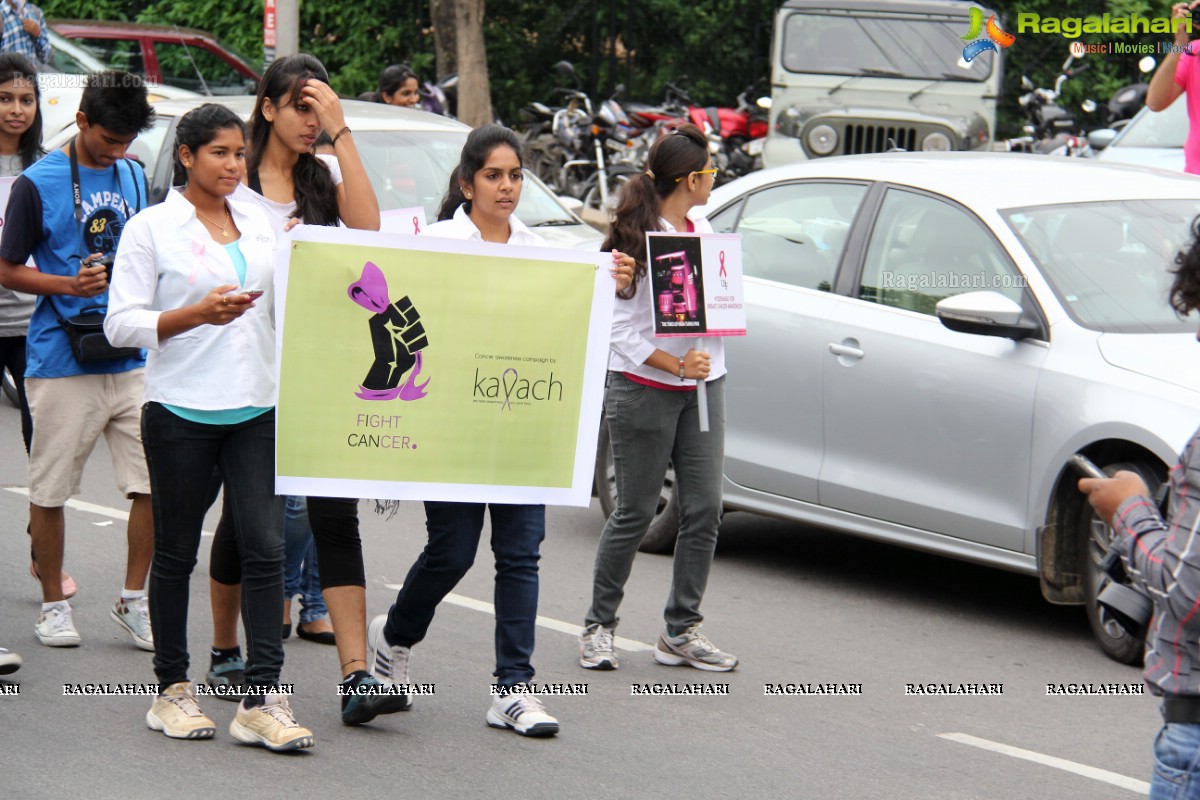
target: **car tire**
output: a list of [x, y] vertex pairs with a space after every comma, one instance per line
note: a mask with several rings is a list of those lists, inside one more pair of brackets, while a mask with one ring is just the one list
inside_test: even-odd
[[[668, 465], [657, 509], [652, 522], [638, 549], [642, 552], [661, 554], [668, 554], [672, 552], [678, 535], [679, 523], [678, 499], [674, 489], [674, 471], [672, 465]], [[615, 510], [617, 503], [617, 494], [611, 444], [607, 420], [601, 419], [594, 478], [601, 510], [606, 520]]]
[[[1113, 529], [1098, 517], [1087, 503], [1083, 501], [1076, 516], [1079, 535], [1081, 539], [1080, 558], [1085, 591], [1087, 616], [1095, 638], [1104, 653], [1122, 664], [1140, 664], [1144, 654], [1144, 637], [1126, 632], [1096, 601], [1097, 596], [1112, 579], [1100, 570], [1099, 565], [1111, 545]], [[1156, 494], [1163, 479], [1159, 471], [1145, 463], [1120, 462], [1105, 466], [1104, 471], [1110, 475], [1122, 470], [1134, 472], [1141, 476], [1151, 491], [1151, 497]]]
[[2, 391], [5, 398], [15, 407], [20, 408], [19, 396], [16, 385], [12, 375], [7, 368], [2, 370]]

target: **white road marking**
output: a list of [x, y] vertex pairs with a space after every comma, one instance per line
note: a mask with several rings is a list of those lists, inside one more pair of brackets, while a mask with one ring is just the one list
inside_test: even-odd
[[[450, 592], [444, 599], [448, 602], [466, 608], [494, 615], [495, 611], [494, 604]], [[582, 627], [579, 623], [570, 623], [538, 615], [536, 619], [536, 624], [549, 629], [577, 636]], [[614, 647], [631, 652], [643, 652], [653, 650], [655, 646], [641, 642], [621, 637], [614, 637]], [[402, 584], [386, 584], [387, 588], [398, 590], [402, 588]]]
[[[99, 505], [69, 498], [65, 504], [67, 508], [127, 522], [129, 515], [128, 511]], [[29, 496], [29, 489], [25, 487], [11, 487], [3, 487], [10, 492], [27, 497]], [[215, 533], [203, 530], [201, 535], [211, 537]], [[100, 525], [105, 523], [94, 523]]]
[[1144, 795], [1149, 795], [1150, 784], [1124, 775], [1059, 758], [961, 733], [941, 733], [937, 737], [1044, 765], [1106, 783]]

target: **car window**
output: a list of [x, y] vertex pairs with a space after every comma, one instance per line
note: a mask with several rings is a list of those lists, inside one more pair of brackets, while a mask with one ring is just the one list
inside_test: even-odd
[[154, 42], [154, 48], [159, 67], [162, 83], [202, 93], [215, 94], [241, 94], [246, 92], [249, 79], [215, 53], [201, 46], [179, 42]]
[[868, 245], [864, 269], [858, 293], [860, 299], [930, 315], [934, 315], [937, 302], [948, 297], [972, 291], [996, 291], [1020, 304], [1025, 282], [1012, 265], [1007, 255], [976, 218], [962, 209], [935, 197], [894, 188], [887, 191]]
[[[148, 184], [152, 189], [156, 186], [155, 177], [159, 167], [159, 160], [164, 148], [166, 136], [174, 121], [173, 117], [159, 116], [150, 129], [139, 134], [129, 147], [127, 154], [140, 162], [145, 170]], [[172, 168], [173, 161], [168, 158], [163, 168], [168, 169]], [[146, 203], [157, 202], [163, 198], [159, 196], [150, 198]], [[164, 186], [171, 186], [169, 181]]]
[[1012, 210], [1003, 215], [1020, 238], [1069, 315], [1080, 325], [1095, 330], [1117, 333], [1150, 333], [1195, 330], [1195, 316], [1181, 321], [1168, 303], [1175, 254], [1188, 246], [1192, 222], [1200, 208], [1196, 200], [1163, 199], [1081, 203]]
[[1132, 120], [1119, 138], [1113, 144], [1118, 146], [1139, 147], [1183, 148], [1188, 135], [1189, 125], [1186, 98], [1175, 101], [1163, 111], [1156, 112], [1145, 109]]
[[[441, 201], [448, 187], [450, 173], [457, 164], [467, 132], [438, 132], [372, 131], [355, 132], [355, 142], [382, 210], [424, 206], [428, 222], [436, 220]], [[523, 197], [520, 216], [523, 221], [528, 221]]]
[[715, 233], [731, 233], [735, 232], [739, 212], [743, 204], [739, 201], [730, 204], [713, 215], [708, 217], [708, 219]]
[[798, 182], [768, 188], [754, 194], [747, 199], [736, 231], [742, 235], [743, 271], [747, 275], [811, 289], [829, 291], [848, 238], [850, 225], [866, 192], [866, 186], [860, 184], [815, 182]]
[[85, 37], [73, 38], [74, 42], [81, 46], [89, 53], [105, 64], [108, 68], [126, 71], [144, 76], [145, 72], [141, 47], [138, 41], [127, 39], [114, 39]]

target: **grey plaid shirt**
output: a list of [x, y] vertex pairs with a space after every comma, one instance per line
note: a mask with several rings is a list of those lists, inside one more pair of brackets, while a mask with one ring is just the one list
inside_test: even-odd
[[1181, 454], [1179, 462], [1171, 471], [1168, 479], [1170, 487], [1169, 522], [1164, 520], [1154, 502], [1143, 496], [1126, 499], [1114, 515], [1113, 523], [1119, 549], [1129, 576], [1154, 599], [1155, 611], [1147, 636], [1144, 677], [1153, 694], [1200, 695], [1200, 433], [1198, 429]]

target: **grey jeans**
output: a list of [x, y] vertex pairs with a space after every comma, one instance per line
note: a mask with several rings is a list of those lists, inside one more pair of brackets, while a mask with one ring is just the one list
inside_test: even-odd
[[699, 607], [704, 594], [716, 545], [722, 502], [721, 493], [725, 427], [724, 376], [706, 383], [710, 431], [700, 432], [696, 392], [669, 391], [640, 384], [614, 372], [610, 374], [605, 409], [612, 444], [618, 497], [617, 506], [607, 522], [599, 543], [594, 572], [592, 604], [584, 624], [615, 628], [619, 620], [617, 613], [638, 547], [651, 523], [657, 507], [668, 463], [673, 462], [676, 482], [674, 487], [679, 507], [679, 532], [674, 553], [672, 586], [664, 614], [668, 635], [676, 636], [703, 620]]

